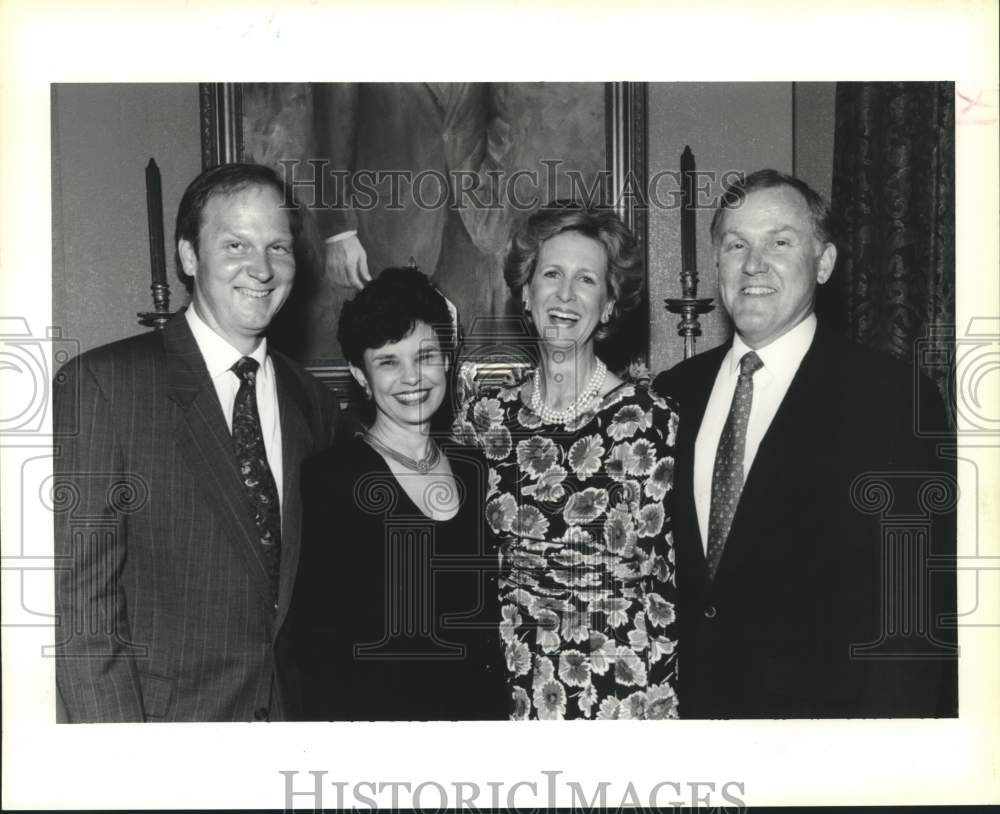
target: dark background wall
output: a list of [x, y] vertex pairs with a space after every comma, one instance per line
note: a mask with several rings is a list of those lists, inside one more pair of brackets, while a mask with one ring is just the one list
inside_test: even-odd
[[152, 156], [161, 169], [168, 269], [173, 309], [186, 302], [186, 292], [173, 275], [172, 231], [177, 208], [185, 187], [201, 170], [198, 88], [197, 84], [61, 84], [52, 86], [53, 325], [63, 327], [65, 336], [77, 339], [84, 350], [146, 330], [135, 321], [137, 312], [152, 310], [144, 166]]

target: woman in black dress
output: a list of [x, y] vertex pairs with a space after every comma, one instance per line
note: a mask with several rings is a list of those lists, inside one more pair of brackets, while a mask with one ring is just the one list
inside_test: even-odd
[[448, 443], [432, 429], [450, 424], [445, 405], [454, 330], [446, 301], [425, 275], [413, 269], [388, 269], [343, 307], [337, 336], [371, 414], [367, 427], [303, 464], [303, 541], [288, 630], [302, 690], [303, 720], [469, 720], [506, 718], [503, 650], [499, 643], [495, 540], [483, 521], [482, 509], [488, 488], [488, 467], [477, 451]]

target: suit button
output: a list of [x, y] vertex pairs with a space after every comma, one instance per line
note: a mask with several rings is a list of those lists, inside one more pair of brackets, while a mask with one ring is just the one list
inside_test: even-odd
[[269, 709], [266, 707], [261, 707], [254, 711], [254, 716], [255, 720], [260, 721], [267, 720], [269, 713]]
[[710, 619], [715, 618], [717, 614], [717, 610], [715, 606], [710, 604], [705, 607], [704, 612], [704, 617]]

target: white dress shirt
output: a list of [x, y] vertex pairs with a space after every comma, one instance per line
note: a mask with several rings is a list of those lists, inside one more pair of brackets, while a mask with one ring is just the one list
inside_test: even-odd
[[[201, 319], [192, 304], [186, 309], [185, 316], [207, 367], [231, 434], [233, 409], [240, 382], [239, 377], [230, 369], [244, 355], [232, 346]], [[274, 366], [267, 352], [267, 341], [265, 337], [250, 355], [260, 364], [256, 378], [256, 396], [267, 460], [276, 484], [280, 504], [283, 494], [282, 446], [280, 427], [280, 418]]]
[[[744, 459], [744, 481], [748, 477], [758, 449], [815, 335], [817, 320], [813, 313], [785, 334], [756, 352], [764, 366], [753, 373], [753, 395], [747, 429]], [[732, 348], [723, 360], [712, 390], [695, 444], [694, 479], [694, 495], [703, 547], [707, 548], [712, 479], [717, 448], [734, 396], [742, 357], [751, 350], [737, 334], [734, 338]]]

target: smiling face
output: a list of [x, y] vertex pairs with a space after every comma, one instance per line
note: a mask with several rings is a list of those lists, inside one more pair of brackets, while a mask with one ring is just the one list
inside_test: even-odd
[[417, 322], [412, 330], [402, 340], [364, 351], [364, 372], [352, 365], [351, 373], [362, 387], [367, 387], [372, 394], [376, 409], [376, 424], [387, 421], [399, 428], [412, 429], [428, 423], [441, 405], [445, 396], [448, 365], [447, 358], [442, 352], [438, 336], [432, 327], [423, 322]]
[[836, 247], [831, 243], [822, 244], [816, 237], [811, 213], [802, 195], [790, 186], [779, 186], [750, 192], [741, 206], [727, 210], [720, 226], [718, 243], [715, 247], [721, 298], [743, 341], [752, 349], [762, 348], [795, 327], [813, 311], [816, 287], [829, 279], [836, 259]]
[[567, 231], [556, 235], [543, 242], [539, 250], [534, 272], [529, 284], [524, 291], [525, 304], [543, 341], [551, 345], [561, 347], [575, 346], [579, 348], [590, 343], [598, 326], [609, 318], [613, 305], [609, 292], [607, 273], [608, 259], [606, 250], [600, 242], [577, 232]]
[[197, 250], [189, 241], [182, 239], [177, 244], [184, 273], [194, 278], [192, 301], [197, 314], [216, 332], [242, 353], [249, 355], [258, 344], [262, 335], [289, 295], [294, 280], [295, 268], [292, 234], [287, 213], [280, 208], [281, 198], [271, 187], [252, 186], [229, 194], [218, 194], [210, 197], [203, 210]]

